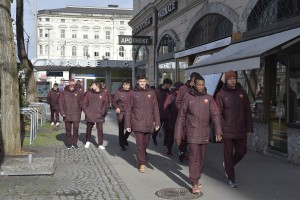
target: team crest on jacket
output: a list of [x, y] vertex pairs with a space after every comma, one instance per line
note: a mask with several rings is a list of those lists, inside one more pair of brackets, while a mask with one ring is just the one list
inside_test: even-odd
[[151, 95], [149, 93], [148, 98], [151, 98]]
[[239, 95], [241, 99], [244, 97], [243, 94], [241, 94]]
[[102, 96], [99, 96], [100, 99], [102, 99]]
[[207, 105], [208, 102], [208, 99], [204, 99], [204, 101]]
[[76, 92], [75, 95], [76, 96], [77, 96]]

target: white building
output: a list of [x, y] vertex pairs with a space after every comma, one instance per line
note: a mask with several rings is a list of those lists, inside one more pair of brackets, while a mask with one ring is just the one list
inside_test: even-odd
[[[39, 71], [37, 77], [39, 81], [50, 81], [51, 85], [55, 82], [62, 84], [67, 80], [71, 78], [82, 80], [85, 89], [92, 79], [98, 79], [105, 82], [108, 87], [113, 93], [122, 79], [127, 78], [131, 79], [132, 47], [131, 45], [124, 46], [118, 45], [118, 35], [131, 35], [132, 30], [128, 23], [132, 18], [132, 9], [128, 9], [120, 8], [116, 5], [110, 5], [104, 8], [90, 7], [80, 7], [70, 6], [62, 8], [38, 11], [37, 20], [37, 42], [36, 53], [37, 57], [33, 62], [35, 68]], [[50, 77], [49, 72], [63, 71], [63, 77]], [[51, 73], [58, 75], [62, 73]], [[122, 70], [122, 74], [118, 72]], [[125, 72], [123, 68], [126, 68]]]

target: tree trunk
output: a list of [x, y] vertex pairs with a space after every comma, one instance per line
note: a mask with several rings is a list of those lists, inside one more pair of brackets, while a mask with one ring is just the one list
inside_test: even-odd
[[17, 39], [18, 55], [19, 59], [23, 66], [24, 67], [26, 84], [26, 99], [30, 102], [38, 101], [35, 78], [34, 75], [34, 71], [33, 66], [27, 55], [24, 40], [24, 23], [23, 18], [24, 4], [23, 0], [17, 0], [16, 3], [16, 27], [17, 33], [16, 35]]
[[14, 36], [12, 26], [12, 22], [10, 10], [11, 4], [11, 0], [2, 0], [0, 3], [0, 64], [1, 98], [1, 139], [3, 150], [5, 155], [15, 155], [21, 153], [20, 130], [20, 118], [19, 97], [18, 72], [15, 51], [14, 40]]

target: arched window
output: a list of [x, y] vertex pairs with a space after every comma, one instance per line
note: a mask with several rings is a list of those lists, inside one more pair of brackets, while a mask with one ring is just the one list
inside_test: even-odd
[[141, 46], [138, 50], [138, 53], [136, 57], [136, 62], [138, 62], [146, 60], [146, 47], [145, 46]]
[[254, 8], [252, 10], [247, 20], [247, 29], [250, 30], [270, 25], [283, 20], [300, 15], [300, 0], [259, 0], [256, 4]]
[[48, 55], [49, 53], [49, 45], [46, 45], [45, 48], [45, 55]]
[[61, 56], [65, 56], [65, 46], [61, 45], [63, 46], [60, 46], [60, 52]]
[[168, 34], [167, 34], [160, 40], [158, 52], [158, 56], [164, 55], [170, 53], [174, 52], [175, 48], [175, 42], [173, 38]]
[[107, 47], [105, 49], [105, 58], [109, 59], [110, 57], [110, 49], [111, 48]]
[[76, 46], [72, 46], [72, 56], [77, 56], [77, 50]]
[[88, 58], [89, 54], [88, 51], [88, 47], [86, 46], [84, 46], [83, 49], [83, 56], [87, 56]]
[[124, 57], [124, 48], [125, 47], [121, 46], [119, 48], [119, 55], [120, 57]]
[[39, 51], [40, 49], [39, 54], [42, 55], [43, 55], [43, 45], [39, 45]]
[[212, 14], [208, 14], [203, 17], [194, 25], [189, 34], [185, 42], [185, 44], [186, 48], [190, 48], [205, 44], [211, 42], [227, 37], [232, 35], [233, 27], [233, 26], [232, 22], [225, 17], [219, 14], [213, 13]]

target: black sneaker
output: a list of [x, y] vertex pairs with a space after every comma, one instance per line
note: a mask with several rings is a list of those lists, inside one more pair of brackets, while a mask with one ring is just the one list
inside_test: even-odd
[[153, 135], [152, 134], [152, 138], [154, 145], [157, 145], [157, 141], [155, 136]]
[[72, 145], [68, 145], [67, 143], [66, 147], [67, 149], [71, 149], [72, 147]]
[[122, 146], [121, 149], [122, 151], [126, 151], [126, 150], [125, 146]]
[[185, 156], [184, 152], [179, 152], [179, 156], [178, 157], [180, 162], [184, 162], [183, 161], [185, 157]]
[[125, 145], [128, 146], [129, 146], [129, 144], [127, 140], [125, 140]]
[[231, 180], [230, 179], [228, 183], [230, 188], [236, 188], [237, 186], [236, 182]]
[[75, 144], [71, 146], [73, 147], [71, 148], [78, 149], [78, 145], [76, 144]]

